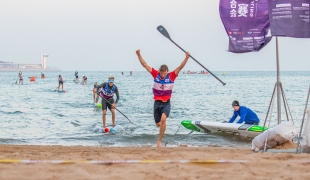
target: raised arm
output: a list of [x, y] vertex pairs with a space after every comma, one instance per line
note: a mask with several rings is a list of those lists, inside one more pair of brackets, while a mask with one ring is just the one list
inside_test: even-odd
[[175, 70], [175, 74], [178, 75], [178, 74], [186, 64], [190, 56], [190, 53], [188, 52], [186, 52], [185, 56], [186, 54], [186, 56], [184, 60], [182, 62]]
[[141, 64], [147, 71], [151, 73], [152, 69], [145, 61], [142, 57], [140, 53], [140, 52], [139, 48], [137, 51], [136, 49], [136, 53]]

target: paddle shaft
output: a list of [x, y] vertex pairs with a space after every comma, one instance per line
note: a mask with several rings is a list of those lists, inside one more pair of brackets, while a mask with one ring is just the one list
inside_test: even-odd
[[[130, 121], [128, 117], [115, 107], [114, 107], [117, 111], [123, 115], [128, 121], [134, 125], [132, 122], [133, 121]], [[96, 91], [96, 95], [97, 94], [108, 103], [111, 105], [113, 105], [98, 93]]]
[[[205, 67], [198, 61], [192, 56], [190, 55], [191, 58], [195, 61], [202, 67], [206, 70], [218, 80], [223, 84], [224, 87], [226, 84], [227, 83], [225, 83], [216, 76], [210, 71]], [[178, 47], [184, 52], [187, 52], [177, 44], [170, 38], [167, 38]]]

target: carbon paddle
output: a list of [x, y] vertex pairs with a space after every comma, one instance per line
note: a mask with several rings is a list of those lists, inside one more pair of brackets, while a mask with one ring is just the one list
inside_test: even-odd
[[[161, 25], [157, 27], [157, 29], [161, 34], [167, 38], [178, 47], [184, 52], [187, 52], [177, 44], [170, 38], [169, 34], [165, 28]], [[195, 61], [202, 67], [206, 70], [218, 80], [223, 84], [224, 87], [227, 84], [222, 81], [210, 71], [199, 62], [193, 57], [190, 55], [191, 58]]]
[[[128, 117], [125, 115], [119, 110], [115, 107], [116, 110], [120, 113], [126, 118], [127, 118], [128, 121], [134, 125], [132, 122], [133, 121], [130, 121]], [[98, 93], [96, 91], [96, 95], [97, 94], [108, 103], [111, 105], [113, 105]]]

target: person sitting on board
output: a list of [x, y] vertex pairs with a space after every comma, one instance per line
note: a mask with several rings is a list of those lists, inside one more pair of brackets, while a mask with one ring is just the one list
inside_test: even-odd
[[59, 74], [58, 81], [58, 91], [59, 89], [61, 84], [62, 88], [63, 91], [63, 77], [60, 75]]
[[79, 79], [78, 75], [78, 71], [76, 69], [75, 76], [75, 81], [78, 81], [78, 77]]
[[97, 81], [94, 85], [93, 92], [93, 94], [94, 106], [97, 102], [98, 104], [99, 96], [96, 92], [97, 92], [97, 88], [98, 86]]
[[23, 79], [21, 70], [18, 75], [19, 79], [19, 83], [18, 84], [20, 84], [20, 83], [23, 84]]
[[240, 116], [240, 119], [236, 122], [238, 123], [242, 123], [249, 124], [258, 125], [260, 121], [258, 117], [255, 112], [254, 112], [250, 109], [244, 106], [240, 106], [238, 101], [236, 100], [232, 102], [232, 107], [234, 108], [234, 112], [232, 117], [231, 118], [228, 122], [229, 123], [233, 123], [237, 116]]
[[[114, 83], [114, 76], [110, 76], [108, 79], [108, 82], [105, 82], [98, 86], [96, 91], [99, 93], [102, 99], [102, 109], [103, 113], [102, 114], [103, 128], [106, 128], [106, 113], [108, 107], [112, 114], [112, 125], [114, 128], [115, 124], [115, 109], [116, 105], [119, 100], [119, 92], [117, 87]], [[113, 99], [114, 94], [116, 94], [116, 99], [114, 102], [114, 97]], [[99, 89], [102, 88], [101, 90]]]
[[83, 75], [83, 80], [82, 84], [85, 85], [83, 84], [87, 84], [87, 76]]
[[166, 119], [168, 118], [170, 111], [170, 99], [172, 94], [172, 90], [174, 85], [174, 82], [177, 77], [179, 73], [186, 64], [190, 56], [190, 53], [188, 52], [185, 53], [186, 57], [185, 58], [182, 62], [174, 71], [170, 72], [167, 65], [161, 65], [158, 71], [148, 65], [142, 57], [140, 53], [140, 50], [136, 50], [136, 53], [141, 64], [153, 77], [154, 79], [153, 91], [154, 97], [154, 107], [153, 105], [154, 113], [154, 119], [157, 127], [159, 127], [159, 135], [157, 143], [157, 147], [161, 147], [161, 143], [166, 127]]

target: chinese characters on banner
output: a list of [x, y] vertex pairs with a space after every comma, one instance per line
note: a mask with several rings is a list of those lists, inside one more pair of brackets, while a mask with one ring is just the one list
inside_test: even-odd
[[242, 53], [254, 51], [258, 51], [264, 47], [270, 41], [272, 37], [266, 37], [269, 27], [268, 0], [220, 0], [220, 8], [219, 6], [220, 16], [222, 21], [228, 36], [229, 36], [229, 47], [228, 51], [236, 53]]
[[271, 33], [274, 36], [283, 36], [299, 38], [310, 38], [310, 34], [309, 9], [310, 0], [268, 0]]

